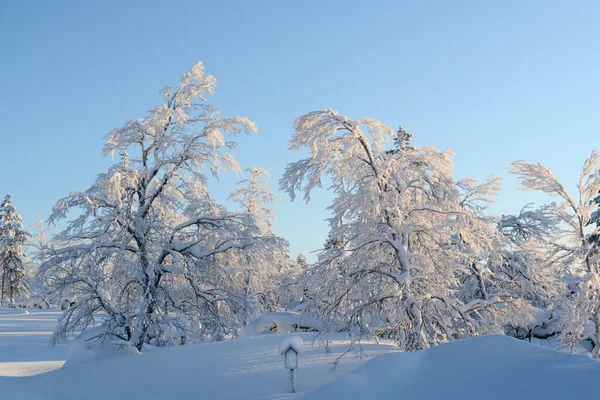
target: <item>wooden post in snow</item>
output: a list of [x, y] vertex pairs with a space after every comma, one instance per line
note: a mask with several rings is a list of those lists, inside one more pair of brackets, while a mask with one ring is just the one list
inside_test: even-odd
[[291, 392], [294, 393], [296, 392], [296, 370], [298, 367], [298, 357], [301, 350], [302, 342], [301, 338], [298, 336], [291, 336], [285, 338], [281, 343], [279, 348], [280, 354], [284, 355], [285, 361], [285, 368], [290, 370], [290, 382]]
[[296, 392], [296, 369], [290, 369], [290, 378], [291, 388], [291, 392], [294, 393]]

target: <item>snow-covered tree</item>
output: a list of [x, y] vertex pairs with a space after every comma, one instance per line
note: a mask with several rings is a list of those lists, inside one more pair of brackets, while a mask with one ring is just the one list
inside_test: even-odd
[[296, 267], [301, 270], [305, 270], [308, 266], [308, 262], [306, 257], [301, 253], [297, 256], [296, 261]]
[[499, 270], [509, 278], [519, 283], [521, 299], [533, 308], [531, 319], [505, 325], [505, 333], [522, 339], [535, 337], [545, 339], [556, 334], [556, 327], [553, 306], [555, 299], [561, 294], [562, 288], [561, 275], [547, 258], [547, 253], [551, 251], [553, 235], [558, 232], [558, 223], [545, 206], [534, 210], [529, 203], [516, 215], [502, 215], [498, 222], [498, 228], [507, 239], [503, 247], [502, 260]]
[[1, 298], [7, 299], [12, 302], [17, 297], [23, 295], [27, 291], [26, 266], [26, 258], [22, 248], [27, 242], [29, 234], [23, 229], [21, 216], [17, 213], [15, 208], [12, 204], [10, 194], [7, 194], [4, 200], [0, 206], [0, 257], [1, 287]]
[[242, 212], [254, 218], [258, 226], [263, 230], [267, 232], [272, 232], [272, 222], [276, 219], [276, 215], [273, 209], [268, 206], [272, 203], [281, 201], [280, 197], [274, 194], [268, 184], [268, 180], [270, 175], [269, 171], [253, 166], [246, 170], [249, 174], [248, 178], [242, 180], [237, 183], [237, 187], [230, 195], [228, 199], [239, 206]]
[[470, 334], [477, 334], [498, 331], [507, 325], [517, 325], [526, 321], [529, 316], [529, 308], [525, 299], [525, 295], [531, 282], [523, 278], [520, 269], [522, 265], [513, 252], [508, 251], [509, 241], [496, 227], [496, 219], [485, 215], [485, 206], [493, 202], [493, 198], [500, 189], [500, 182], [498, 178], [491, 177], [479, 185], [473, 178], [460, 179], [456, 185], [460, 195], [459, 208], [465, 211], [457, 216], [458, 220], [464, 220], [461, 224], [464, 228], [459, 228], [453, 238], [453, 245], [464, 271], [456, 271], [454, 275], [459, 277], [459, 285], [456, 289], [458, 297], [466, 309], [470, 309], [472, 304], [487, 304], [491, 301], [493, 305], [479, 308], [469, 313], [475, 322]]
[[553, 238], [560, 230], [559, 223], [545, 205], [534, 210], [529, 203], [516, 215], [502, 215], [498, 223], [498, 228], [509, 240], [503, 254], [504, 264], [507, 273], [519, 280], [522, 286], [522, 295], [532, 306], [542, 309], [548, 308], [560, 291], [560, 283], [561, 275], [551, 263], [547, 262], [547, 253], [551, 251]]
[[304, 307], [302, 306], [307, 300], [306, 296], [308, 292], [307, 279], [310, 274], [308, 261], [304, 255], [300, 253], [284, 274], [282, 279], [283, 281], [280, 290], [280, 297], [283, 308], [296, 311]]
[[[578, 193], [575, 198], [571, 196], [553, 174], [545, 166], [521, 160], [513, 162], [509, 170], [521, 180], [523, 190], [540, 191], [558, 198], [560, 202], [549, 205], [544, 209], [556, 220], [560, 222], [560, 230], [553, 235], [547, 256], [558, 272], [571, 278], [570, 291], [564, 295], [557, 309], [557, 325], [562, 341], [573, 349], [582, 339], [588, 338], [594, 342], [592, 354], [596, 359], [600, 357], [600, 273], [600, 258], [593, 250], [589, 239], [590, 235], [598, 234], [598, 227], [590, 223], [592, 211], [596, 205], [592, 202], [600, 189], [600, 152], [594, 151], [584, 164], [577, 186]], [[587, 335], [588, 328], [593, 334]]]
[[600, 191], [592, 201], [596, 208], [592, 212], [590, 218], [587, 225], [592, 227], [593, 231], [589, 234], [588, 239], [591, 245], [593, 252], [600, 252]]
[[38, 269], [48, 255], [47, 250], [51, 242], [51, 238], [57, 231], [56, 227], [47, 225], [44, 220], [40, 215], [37, 215], [37, 221], [31, 225], [31, 239], [29, 242], [31, 251], [30, 256], [29, 269], [27, 270], [27, 274], [29, 285], [29, 289], [30, 295], [39, 296], [47, 303], [44, 294], [44, 290], [40, 275], [38, 275]]
[[89, 190], [73, 192], [56, 204], [49, 219], [51, 223], [69, 217], [66, 228], [54, 237], [40, 269], [48, 293], [55, 296], [69, 296], [77, 302], [64, 313], [54, 337], [55, 342], [84, 330], [97, 321], [94, 316], [102, 311], [100, 339], [110, 338], [123, 341], [141, 349], [144, 344], [150, 342], [160, 345], [181, 339], [193, 331], [214, 338], [223, 337], [243, 306], [237, 303], [241, 299], [228, 291], [230, 276], [235, 269], [229, 256], [251, 249], [255, 254], [272, 247], [274, 239], [268, 235], [247, 215], [228, 212], [224, 207], [216, 205], [209, 196], [205, 171], [215, 176], [226, 170], [241, 171], [229, 150], [237, 146], [225, 137], [257, 131], [253, 122], [241, 117], [225, 118], [207, 102], [207, 96], [213, 94], [216, 83], [214, 76], [204, 74], [203, 64], [199, 63], [185, 73], [176, 87], [167, 86], [161, 92], [165, 101], [152, 109], [146, 117], [128, 122], [107, 135], [103, 155], [121, 154], [121, 161], [99, 176]]
[[[237, 270], [239, 289], [248, 307], [244, 324], [248, 323], [250, 319], [264, 312], [275, 311], [279, 305], [279, 290], [281, 286], [283, 276], [291, 263], [287, 250], [287, 243], [281, 238], [269, 251], [245, 251], [243, 255], [239, 260], [239, 266]], [[272, 223], [276, 218], [276, 214], [269, 204], [282, 200], [274, 194], [268, 184], [269, 174], [267, 170], [253, 166], [246, 170], [248, 177], [238, 182], [236, 188], [230, 195], [228, 200], [238, 205], [240, 212], [246, 215], [255, 222], [261, 235], [274, 237], [272, 229]]]
[[[335, 196], [331, 209], [329, 240], [311, 269], [309, 280], [312, 301], [306, 311], [326, 318], [325, 330], [340, 329], [341, 323], [353, 333], [393, 337], [406, 350], [416, 350], [455, 338], [481, 334], [499, 327], [505, 320], [523, 317], [528, 311], [519, 307], [518, 285], [510, 280], [501, 284], [492, 267], [501, 263], [499, 248], [504, 236], [484, 217], [483, 211], [498, 190], [499, 182], [494, 177], [479, 185], [471, 179], [455, 182], [452, 172], [452, 155], [429, 147], [419, 148], [410, 145], [410, 135], [402, 128], [396, 133], [376, 120], [365, 118], [360, 121], [351, 120], [332, 110], [310, 112], [296, 119], [290, 149], [310, 151], [310, 157], [289, 164], [279, 185], [294, 199], [299, 191], [303, 191], [305, 200], [309, 201], [312, 190], [322, 185], [322, 178], [326, 177]], [[395, 149], [387, 150], [386, 143], [395, 143]]]

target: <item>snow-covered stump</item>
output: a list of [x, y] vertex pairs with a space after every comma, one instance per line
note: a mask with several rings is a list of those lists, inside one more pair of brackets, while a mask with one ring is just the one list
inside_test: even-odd
[[296, 370], [298, 367], [298, 357], [301, 351], [303, 343], [301, 337], [294, 335], [283, 338], [285, 339], [280, 343], [279, 350], [280, 354], [284, 355], [285, 368], [290, 370], [290, 382], [291, 392], [294, 393], [296, 392]]

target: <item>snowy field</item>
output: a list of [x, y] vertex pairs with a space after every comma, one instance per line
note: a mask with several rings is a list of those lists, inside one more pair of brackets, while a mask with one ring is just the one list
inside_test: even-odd
[[505, 336], [493, 335], [451, 342], [418, 352], [387, 354], [370, 361], [353, 372], [319, 389], [308, 397], [314, 399], [333, 399], [356, 400], [360, 399], [471, 400], [530, 400], [534, 399], [555, 400], [598, 399], [597, 381], [600, 374], [600, 363], [585, 355], [573, 355]]
[[41, 311], [32, 310], [12, 309], [0, 308], [0, 376], [25, 376], [34, 375], [62, 367], [67, 355], [67, 350], [66, 346], [53, 347], [49, 346], [50, 337], [56, 326], [56, 321], [61, 312], [57, 311]]
[[68, 355], [66, 347], [48, 348], [48, 339], [59, 313], [55, 311], [32, 311], [0, 309], [0, 398], [15, 400], [54, 400], [85, 399], [92, 400], [190, 398], [229, 399], [415, 399], [479, 399], [494, 400], [595, 398], [597, 378], [600, 374], [600, 364], [587, 356], [569, 354], [503, 336], [489, 336], [449, 343], [428, 350], [410, 353], [397, 352], [394, 346], [372, 343], [364, 345], [365, 357], [360, 361], [351, 354], [343, 358], [334, 375], [330, 371], [332, 363], [345, 347], [343, 339], [332, 343], [333, 354], [326, 354], [323, 348], [311, 345], [312, 334], [302, 334], [304, 346], [297, 375], [297, 394], [289, 394], [288, 372], [284, 368], [279, 346], [286, 334], [265, 334], [253, 337], [213, 343], [191, 344], [179, 347], [151, 349], [142, 354], [62, 366]]
[[[48, 341], [59, 313], [44, 311], [26, 313], [22, 310], [12, 310], [0, 309], [0, 376], [0, 394], [11, 393], [10, 399], [62, 400], [73, 399], [103, 400], [130, 399], [197, 398], [228, 399], [277, 399], [294, 398], [288, 393], [289, 387], [288, 372], [283, 367], [283, 358], [279, 353], [279, 345], [285, 335], [266, 334], [255, 337], [214, 343], [190, 344], [183, 347], [151, 349], [143, 354], [61, 367], [67, 357], [67, 347], [49, 348]], [[301, 395], [357, 368], [360, 363], [374, 356], [395, 351], [395, 347], [387, 345], [366, 344], [362, 361], [350, 354], [343, 358], [334, 375], [330, 371], [332, 363], [345, 347], [343, 341], [334, 341], [331, 347], [333, 354], [327, 355], [324, 348], [311, 345], [312, 334], [302, 334], [304, 346], [297, 375], [297, 395]]]

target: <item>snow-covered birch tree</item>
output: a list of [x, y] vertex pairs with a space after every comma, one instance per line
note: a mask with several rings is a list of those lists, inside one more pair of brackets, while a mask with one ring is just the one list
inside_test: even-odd
[[[248, 307], [244, 321], [244, 325], [259, 314], [265, 312], [275, 311], [279, 305], [279, 292], [284, 274], [291, 264], [291, 260], [287, 252], [287, 241], [280, 239], [267, 251], [247, 251], [238, 259], [239, 267], [236, 272], [238, 279], [238, 289]], [[236, 188], [227, 199], [239, 206], [239, 212], [246, 215], [254, 221], [261, 235], [275, 238], [272, 228], [272, 224], [276, 217], [274, 210], [270, 207], [272, 203], [280, 201], [280, 197], [274, 194], [268, 184], [270, 174], [267, 170], [252, 166], [246, 170], [248, 177], [238, 182]]]
[[146, 117], [128, 122], [107, 135], [103, 155], [120, 154], [121, 161], [99, 176], [89, 190], [73, 192], [56, 204], [49, 219], [51, 223], [67, 218], [66, 228], [56, 235], [47, 249], [40, 271], [48, 293], [57, 296], [69, 296], [77, 302], [64, 313], [54, 337], [55, 342], [96, 324], [95, 314], [103, 312], [101, 339], [121, 340], [138, 348], [151, 341], [159, 345], [184, 337], [190, 332], [201, 330], [206, 336], [220, 337], [228, 323], [224, 319], [236, 312], [235, 297], [227, 290], [228, 268], [228, 255], [251, 248], [258, 252], [272, 245], [272, 239], [264, 234], [253, 219], [243, 214], [232, 213], [214, 203], [208, 194], [206, 172], [215, 177], [225, 170], [241, 171], [230, 151], [237, 146], [227, 137], [256, 132], [255, 124], [243, 117], [224, 117], [208, 103], [207, 96], [214, 93], [216, 81], [213, 76], [205, 74], [203, 64], [199, 63], [183, 75], [177, 86], [162, 89], [163, 102], [151, 110]]
[[553, 236], [560, 232], [560, 224], [546, 205], [534, 210], [529, 203], [516, 215], [502, 215], [498, 222], [498, 228], [508, 240], [503, 256], [506, 273], [516, 277], [521, 281], [523, 298], [536, 308], [545, 309], [549, 308], [556, 297], [560, 292], [561, 273], [547, 259], [548, 253], [552, 251]]
[[480, 184], [471, 178], [462, 179], [455, 183], [460, 197], [459, 208], [462, 212], [457, 214], [452, 243], [461, 266], [454, 274], [458, 279], [459, 287], [453, 288], [462, 304], [461, 308], [468, 320], [469, 336], [483, 333], [498, 332], [506, 325], [512, 325], [525, 322], [529, 315], [529, 308], [524, 299], [525, 283], [518, 272], [519, 264], [508, 250], [509, 241], [496, 227], [496, 219], [485, 215], [486, 206], [494, 202], [494, 197], [500, 190], [500, 179], [491, 177]]
[[238, 182], [236, 188], [230, 195], [228, 199], [239, 206], [242, 212], [254, 218], [259, 228], [267, 232], [272, 232], [272, 222], [276, 219], [276, 215], [270, 204], [281, 201], [280, 197], [274, 194], [268, 184], [270, 173], [264, 169], [253, 166], [246, 170], [248, 177]]
[[[496, 325], [494, 318], [506, 315], [511, 301], [518, 299], [511, 286], [490, 284], [496, 275], [490, 266], [501, 259], [498, 248], [503, 236], [483, 216], [482, 211], [498, 189], [498, 180], [492, 178], [480, 185], [473, 180], [454, 181], [452, 171], [452, 154], [429, 147], [419, 148], [410, 145], [410, 135], [402, 128], [395, 134], [390, 128], [373, 119], [351, 120], [332, 110], [321, 110], [298, 117], [294, 124], [295, 131], [289, 147], [293, 150], [308, 150], [309, 157], [289, 164], [279, 185], [294, 199], [301, 190], [305, 200], [309, 202], [311, 193], [326, 178], [336, 196], [329, 208], [331, 212], [329, 240], [307, 278], [312, 293], [307, 312], [326, 317], [325, 330], [339, 329], [343, 325], [353, 333], [392, 337], [406, 350], [416, 350], [455, 338], [483, 334]], [[386, 144], [395, 143], [395, 149], [386, 150]]]
[[26, 258], [22, 248], [27, 243], [29, 234], [23, 229], [21, 216], [17, 213], [15, 208], [12, 203], [10, 194], [7, 194], [4, 200], [0, 206], [0, 261], [1, 283], [1, 293], [0, 298], [7, 299], [12, 303], [16, 297], [24, 295], [28, 287], [26, 277]]
[[[596, 359], [600, 357], [600, 272], [600, 259], [597, 253], [593, 251], [589, 238], [598, 234], [598, 226], [590, 223], [593, 217], [592, 211], [596, 206], [594, 200], [600, 190], [600, 152], [594, 151], [584, 164], [577, 186], [578, 194], [573, 198], [548, 168], [541, 164], [535, 164], [521, 160], [513, 162], [509, 170], [521, 180], [522, 185], [521, 190], [540, 191], [559, 199], [558, 203], [553, 203], [545, 208], [561, 225], [560, 230], [553, 235], [548, 254], [549, 260], [560, 273], [571, 277], [574, 283], [558, 305], [557, 324], [561, 339], [572, 348], [582, 340], [588, 338], [594, 342], [592, 354]], [[591, 335], [587, 335], [587, 330], [591, 331]]]

